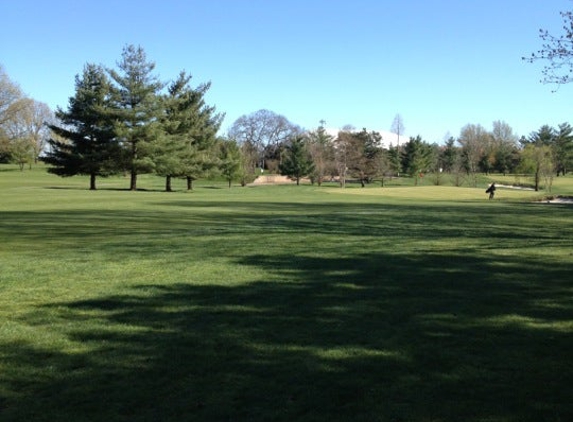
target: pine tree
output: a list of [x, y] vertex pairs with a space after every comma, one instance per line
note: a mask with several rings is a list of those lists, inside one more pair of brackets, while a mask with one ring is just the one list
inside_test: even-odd
[[125, 150], [127, 165], [130, 175], [130, 190], [137, 190], [137, 175], [142, 172], [148, 172], [154, 169], [154, 163], [152, 157], [154, 146], [153, 144], [161, 134], [162, 129], [160, 122], [162, 112], [160, 93], [165, 85], [152, 73], [156, 63], [149, 62], [143, 48], [129, 45], [123, 48], [122, 59], [118, 64], [120, 72], [110, 69], [109, 74], [115, 83], [114, 90], [114, 105], [117, 122], [115, 130]]
[[116, 139], [112, 121], [108, 112], [110, 97], [110, 82], [101, 66], [86, 63], [82, 76], [76, 76], [75, 85], [75, 95], [69, 99], [69, 104], [66, 112], [58, 108], [56, 116], [62, 124], [49, 126], [54, 136], [48, 142], [50, 147], [44, 160], [50, 165], [49, 172], [61, 176], [90, 175], [90, 190], [96, 190], [96, 177], [101, 176], [105, 177], [120, 172], [120, 165], [121, 149]]
[[554, 152], [556, 163], [556, 170], [557, 176], [562, 175], [564, 176], [573, 164], [573, 127], [567, 123], [563, 123], [558, 126], [559, 128], [554, 140], [553, 145]]
[[207, 106], [204, 99], [204, 95], [210, 87], [210, 83], [200, 84], [196, 89], [190, 86], [191, 76], [182, 71], [176, 80], [169, 86], [167, 95], [163, 97], [164, 113], [162, 120], [163, 136], [158, 141], [159, 146], [155, 151], [156, 173], [166, 177], [166, 190], [170, 190], [170, 177], [186, 177], [188, 189], [192, 189], [192, 182], [216, 167], [217, 163], [215, 137], [222, 121], [223, 115], [215, 113], [215, 107]]
[[335, 166], [334, 163], [334, 152], [333, 147], [334, 141], [334, 137], [328, 134], [321, 121], [321, 125], [314, 131], [312, 131], [307, 135], [308, 141], [308, 146], [312, 159], [314, 165], [314, 169], [311, 175], [311, 180], [321, 186], [329, 171], [331, 172]]
[[361, 186], [365, 188], [365, 184], [370, 182], [378, 173], [377, 158], [381, 151], [382, 136], [377, 132], [368, 132], [365, 128], [363, 131], [352, 133], [352, 152], [348, 167], [351, 174], [361, 182]]
[[219, 168], [222, 175], [228, 182], [229, 189], [231, 188], [233, 180], [240, 178], [242, 174], [241, 157], [241, 151], [236, 141], [232, 140], [225, 140], [220, 143], [221, 151]]
[[404, 148], [404, 158], [406, 170], [414, 179], [415, 185], [418, 185], [419, 177], [426, 171], [430, 170], [432, 159], [432, 151], [430, 145], [423, 141], [420, 136], [413, 138], [412, 136]]
[[281, 174], [288, 176], [291, 180], [295, 180], [298, 186], [300, 183], [300, 179], [311, 174], [314, 169], [314, 165], [305, 144], [303, 137], [295, 137], [292, 141], [288, 147], [287, 145], [287, 154], [280, 166]]

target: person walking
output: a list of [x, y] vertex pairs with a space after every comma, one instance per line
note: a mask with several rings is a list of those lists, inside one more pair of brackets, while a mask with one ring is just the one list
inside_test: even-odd
[[492, 183], [485, 192], [488, 193], [489, 193], [489, 200], [493, 199], [494, 198], [495, 190], [496, 190], [495, 183]]

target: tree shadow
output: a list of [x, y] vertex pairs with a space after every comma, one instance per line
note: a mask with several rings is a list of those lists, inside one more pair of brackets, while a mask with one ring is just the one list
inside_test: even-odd
[[[23, 319], [25, 323], [37, 326], [63, 325], [68, 341], [75, 345], [70, 351], [42, 350], [27, 343], [1, 344], [0, 355], [8, 369], [0, 386], [0, 416], [3, 421], [83, 421], [270, 421], [349, 421], [560, 421], [573, 419], [573, 377], [570, 360], [572, 350], [570, 265], [556, 264], [548, 268], [542, 260], [494, 262], [462, 251], [451, 255], [372, 253], [332, 258], [317, 257], [309, 253], [297, 255], [252, 254], [237, 259], [236, 265], [262, 269], [265, 277], [240, 285], [194, 285], [184, 280], [168, 287], [159, 282], [137, 286], [130, 293], [45, 305]], [[49, 321], [44, 320], [43, 313], [52, 315]]]

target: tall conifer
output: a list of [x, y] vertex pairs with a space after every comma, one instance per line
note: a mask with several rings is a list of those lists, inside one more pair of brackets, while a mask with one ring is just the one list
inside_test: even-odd
[[66, 112], [58, 108], [56, 115], [60, 123], [49, 126], [54, 135], [48, 142], [50, 147], [44, 160], [50, 165], [49, 172], [61, 176], [90, 175], [90, 190], [96, 190], [96, 176], [108, 176], [119, 172], [121, 165], [120, 161], [121, 153], [120, 147], [115, 137], [113, 124], [109, 113], [110, 89], [110, 82], [102, 67], [92, 64], [86, 64], [81, 77], [77, 75], [75, 83], [75, 95], [69, 99], [69, 104]]
[[153, 73], [155, 67], [155, 63], [148, 61], [143, 48], [130, 45], [123, 48], [122, 59], [118, 64], [119, 72], [112, 69], [108, 72], [115, 83], [114, 90], [114, 106], [117, 123], [116, 132], [126, 152], [127, 167], [130, 174], [130, 190], [137, 190], [137, 175], [142, 172], [152, 171], [154, 167], [152, 156], [153, 144], [161, 134], [161, 127], [160, 120], [162, 112], [161, 108], [160, 93], [164, 85]]
[[165, 106], [164, 117], [162, 123], [165, 136], [159, 149], [161, 166], [161, 175], [166, 177], [166, 189], [168, 189], [170, 176], [186, 177], [188, 190], [192, 188], [192, 181], [203, 176], [217, 165], [216, 150], [216, 134], [225, 115], [217, 113], [214, 106], [208, 106], [205, 102], [204, 96], [210, 87], [210, 83], [201, 84], [195, 88], [190, 86], [191, 76], [182, 71], [178, 78], [169, 86], [168, 93], [164, 102]]

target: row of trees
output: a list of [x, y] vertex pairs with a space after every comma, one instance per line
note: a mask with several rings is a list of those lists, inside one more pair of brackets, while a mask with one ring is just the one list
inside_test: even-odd
[[[66, 110], [57, 109], [55, 121], [46, 106], [23, 97], [17, 87], [2, 73], [1, 132], [4, 157], [9, 153], [21, 166], [38, 158], [47, 137], [49, 146], [44, 159], [50, 166], [49, 171], [61, 176], [90, 175], [90, 189], [96, 189], [96, 177], [121, 173], [130, 174], [130, 189], [137, 190], [137, 174], [153, 172], [165, 178], [165, 190], [170, 191], [172, 177], [186, 178], [189, 189], [195, 179], [220, 174], [230, 183], [237, 181], [244, 185], [253, 180], [263, 170], [287, 175], [298, 182], [306, 176], [319, 185], [326, 180], [338, 180], [343, 187], [348, 179], [358, 180], [363, 185], [378, 179], [383, 185], [387, 176], [411, 175], [415, 184], [426, 174], [431, 173], [436, 183], [442, 183], [442, 174], [451, 174], [456, 184], [477, 184], [477, 173], [516, 172], [533, 174], [537, 189], [542, 179], [565, 173], [572, 166], [573, 130], [567, 122], [555, 128], [545, 126], [520, 140], [507, 123], [497, 120], [490, 131], [479, 125], [469, 124], [462, 129], [458, 138], [450, 137], [444, 145], [429, 144], [419, 136], [386, 148], [380, 133], [347, 127], [333, 135], [326, 130], [324, 121], [313, 131], [306, 131], [283, 116], [268, 110], [261, 110], [237, 119], [223, 138], [217, 135], [223, 116], [205, 104], [204, 96], [210, 86], [207, 82], [193, 89], [189, 84], [191, 77], [182, 72], [173, 82], [166, 84], [153, 75], [154, 63], [148, 61], [140, 47], [126, 46], [117, 70], [87, 63], [82, 74], [76, 77], [75, 92]], [[403, 120], [398, 114], [392, 125], [395, 132], [403, 132]], [[32, 113], [39, 108], [45, 113]]]
[[291, 136], [282, 140], [270, 137], [261, 138], [259, 133], [279, 133], [271, 130], [273, 120], [265, 118], [267, 126], [265, 131], [247, 131], [243, 126], [245, 121], [251, 122], [248, 127], [253, 127], [252, 121], [262, 114], [268, 117], [271, 112], [261, 111], [237, 120], [229, 133], [232, 140], [240, 146], [243, 163], [249, 164], [244, 170], [245, 174], [254, 173], [258, 164], [266, 162], [268, 169], [273, 170], [276, 161], [278, 170], [298, 181], [305, 176], [320, 185], [323, 181], [337, 179], [343, 187], [348, 179], [359, 181], [362, 186], [378, 179], [383, 186], [387, 177], [402, 175], [412, 176], [415, 185], [426, 174], [432, 174], [435, 183], [441, 184], [445, 173], [452, 175], [455, 184], [466, 183], [475, 187], [478, 173], [525, 173], [534, 175], [534, 186], [538, 189], [542, 178], [550, 179], [555, 175], [565, 174], [573, 165], [573, 128], [566, 122], [555, 129], [545, 125], [527, 137], [518, 138], [508, 124], [502, 121], [495, 121], [490, 132], [480, 125], [468, 124], [462, 129], [458, 138], [450, 137], [444, 145], [430, 144], [419, 136], [410, 138], [406, 142], [385, 148], [382, 137], [379, 132], [346, 128], [335, 135], [328, 133], [323, 123], [315, 130], [301, 134], [296, 126], [291, 125]]
[[30, 164], [36, 161], [45, 147], [50, 132], [44, 123], [54, 121], [53, 113], [47, 105], [29, 98], [23, 94], [19, 86], [10, 79], [0, 64], [0, 163], [15, 162], [23, 169], [25, 165]]
[[[424, 174], [432, 173], [436, 183], [441, 183], [442, 174], [453, 174], [456, 185], [466, 182], [475, 186], [479, 172], [515, 172], [533, 174], [537, 190], [543, 177], [550, 181], [553, 176], [566, 174], [573, 164], [573, 128], [566, 122], [555, 128], [544, 126], [527, 137], [518, 138], [504, 121], [495, 121], [490, 132], [480, 125], [469, 124], [462, 129], [458, 138], [450, 137], [444, 145], [429, 144], [419, 136], [400, 142], [404, 127], [401, 116], [397, 115], [391, 127], [398, 136], [398, 143], [385, 148], [380, 133], [345, 128], [335, 135], [327, 132], [323, 121], [316, 130], [306, 132], [282, 116], [265, 109], [240, 117], [231, 127], [226, 137], [216, 137], [224, 116], [205, 103], [204, 96], [210, 86], [209, 82], [194, 88], [190, 86], [191, 76], [183, 72], [171, 83], [162, 82], [152, 73], [156, 64], [148, 61], [141, 47], [126, 46], [116, 70], [88, 63], [76, 80], [75, 92], [66, 110], [58, 109], [54, 117], [47, 106], [26, 97], [0, 67], [0, 162], [10, 160], [23, 166], [36, 161], [44, 150], [50, 172], [63, 176], [90, 175], [90, 189], [96, 189], [96, 177], [126, 172], [130, 177], [130, 189], [137, 189], [137, 174], [153, 172], [165, 178], [168, 192], [173, 177], [186, 178], [189, 189], [195, 179], [216, 173], [224, 176], [229, 182], [236, 181], [246, 184], [264, 169], [285, 174], [297, 181], [306, 176], [320, 185], [325, 180], [337, 179], [343, 187], [349, 177], [364, 185], [378, 179], [383, 185], [386, 176], [410, 174], [416, 184]], [[545, 82], [561, 84], [570, 82], [569, 74], [557, 76], [563, 68], [573, 69], [571, 41], [573, 13], [563, 12], [565, 35], [556, 37], [541, 30], [544, 47], [525, 61], [545, 60], [550, 61], [544, 72]]]
[[48, 125], [54, 135], [49, 141], [49, 148], [44, 159], [50, 166], [49, 171], [61, 176], [90, 175], [90, 189], [96, 189], [96, 177], [128, 172], [130, 179], [130, 190], [137, 190], [137, 178], [139, 174], [153, 172], [166, 178], [165, 190], [170, 191], [172, 177], [185, 177], [190, 188], [193, 180], [205, 175], [217, 162], [215, 151], [216, 135], [223, 117], [204, 102], [204, 96], [211, 84], [206, 83], [194, 88], [190, 86], [191, 77], [182, 71], [172, 83], [161, 82], [154, 73], [155, 63], [148, 61], [142, 48], [131, 45], [125, 47], [117, 69], [108, 69], [92, 64], [85, 65], [82, 75], [75, 78], [75, 96], [70, 98], [67, 110], [57, 109], [56, 114], [59, 123]]

